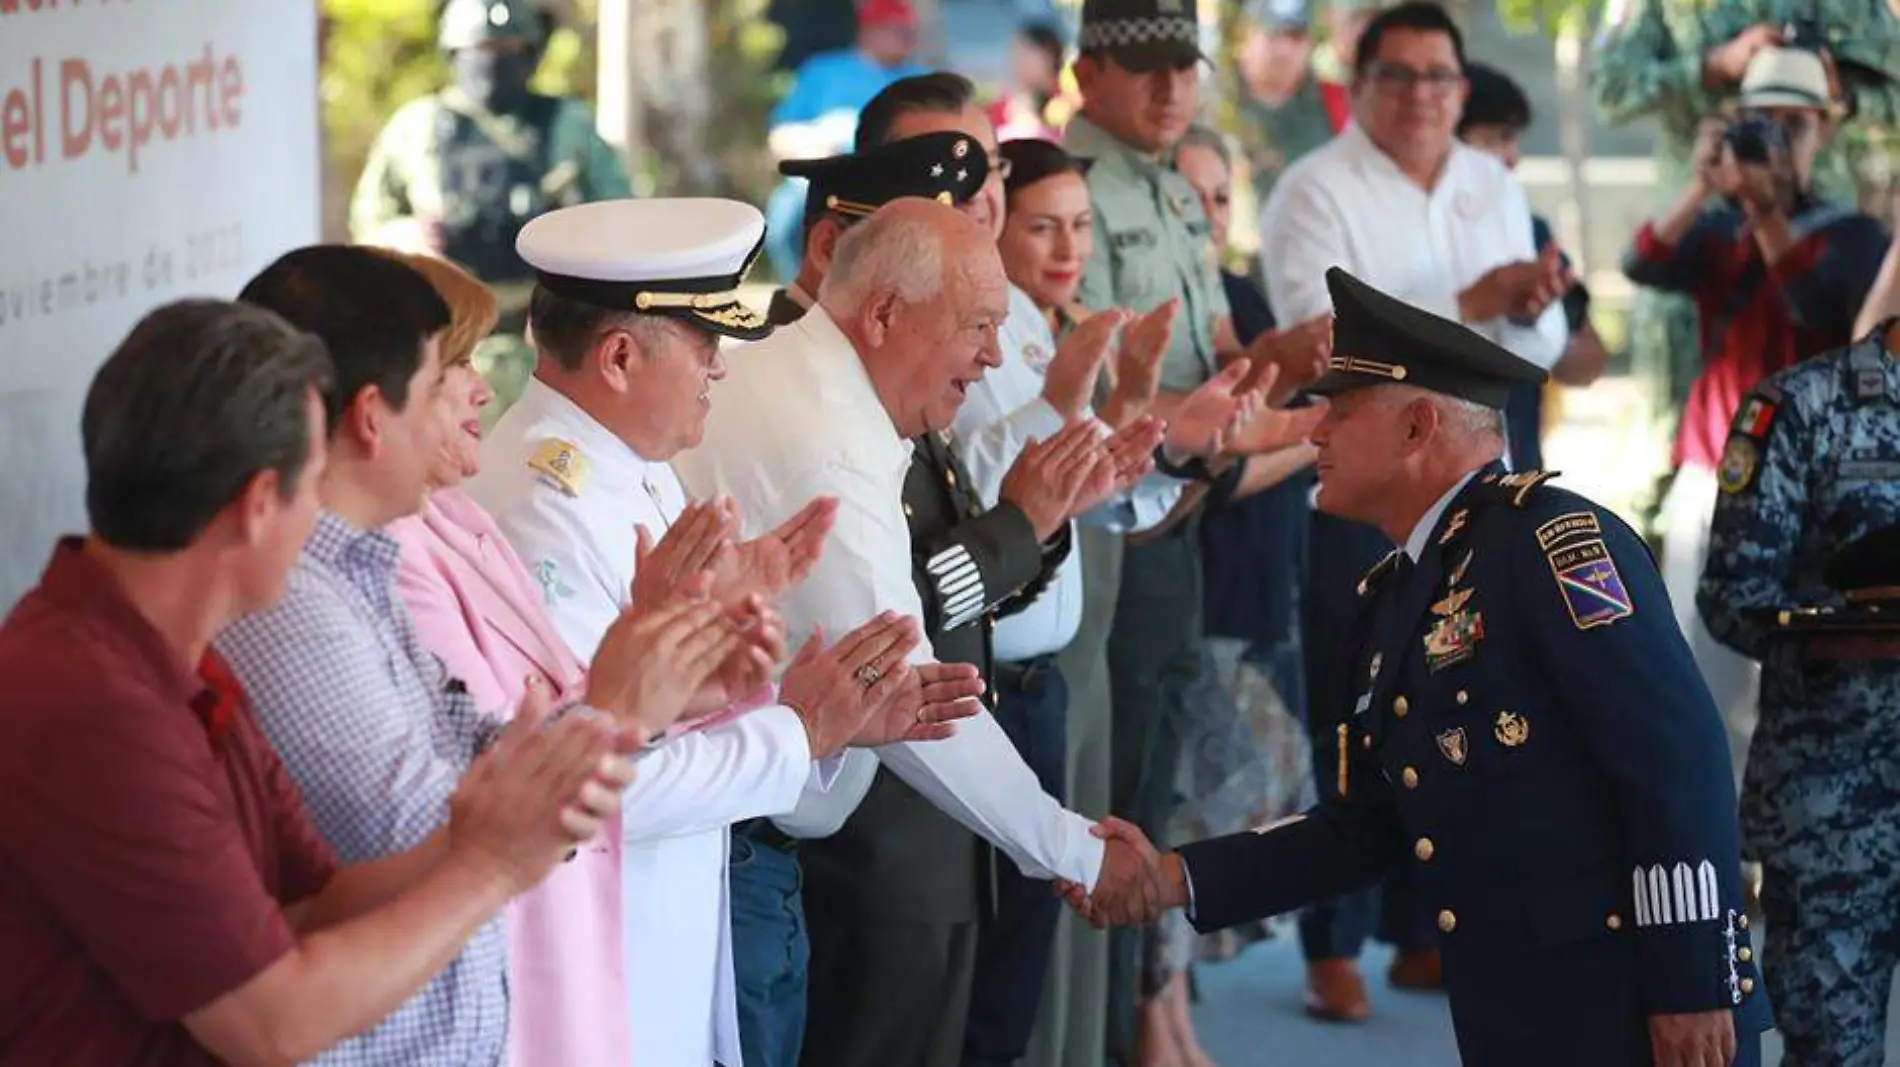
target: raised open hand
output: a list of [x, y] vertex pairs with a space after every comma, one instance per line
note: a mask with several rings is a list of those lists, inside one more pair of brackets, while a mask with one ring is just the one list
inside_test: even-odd
[[[1242, 358], [1232, 361], [1219, 373], [1188, 394], [1177, 407], [1165, 430], [1163, 441], [1169, 452], [1181, 455], [1211, 458], [1224, 450], [1227, 438], [1258, 405], [1258, 395], [1241, 388], [1253, 368], [1249, 360]], [[1277, 377], [1277, 368], [1268, 372]]]
[[[1126, 492], [1154, 469], [1154, 452], [1166, 436], [1167, 424], [1154, 416], [1144, 415], [1109, 437], [1105, 443], [1105, 460], [1114, 471], [1113, 488], [1115, 492]], [[1087, 508], [1080, 509], [1077, 513], [1082, 514], [1100, 504], [1099, 499]]]
[[669, 600], [684, 582], [703, 572], [713, 571], [733, 549], [732, 541], [737, 532], [737, 520], [731, 505], [723, 498], [688, 503], [657, 544], [646, 526], [636, 526], [635, 572], [630, 594], [635, 604], [645, 602], [656, 604]]
[[787, 650], [787, 628], [784, 618], [756, 595], [726, 609], [726, 619], [740, 634], [740, 641], [690, 703], [684, 718], [695, 719], [718, 713], [764, 688], [770, 681], [774, 670], [784, 658]]
[[1290, 409], [1262, 407], [1249, 415], [1226, 442], [1225, 450], [1229, 455], [1244, 456], [1265, 454], [1302, 444], [1324, 418], [1329, 406], [1325, 398], [1315, 398], [1308, 406]]
[[614, 714], [623, 732], [637, 734], [643, 741], [661, 735], [686, 713], [717, 670], [752, 640], [736, 625], [721, 606], [703, 595], [703, 577], [665, 602], [632, 605], [611, 625], [601, 642], [588, 673], [586, 703]]
[[1060, 341], [1044, 373], [1043, 399], [1066, 420], [1074, 419], [1085, 411], [1093, 395], [1097, 381], [1104, 372], [1107, 355], [1116, 330], [1130, 317], [1127, 312], [1117, 309], [1108, 309], [1090, 316]]
[[978, 669], [972, 664], [925, 663], [911, 666], [905, 679], [871, 714], [851, 743], [858, 747], [874, 747], [899, 742], [920, 742], [946, 739], [955, 734], [955, 721], [974, 716], [984, 709], [980, 698], [985, 689]]
[[[825, 541], [835, 522], [839, 503], [835, 497], [818, 497], [774, 529], [752, 540], [739, 543], [719, 559], [713, 569], [713, 596], [730, 606], [755, 595], [770, 605], [805, 579], [820, 558]], [[728, 506], [730, 527], [738, 528], [736, 507]]]
[[577, 844], [594, 837], [618, 807], [618, 794], [634, 779], [632, 764], [616, 755], [617, 732], [606, 717], [577, 712], [551, 724], [547, 723], [548, 701], [541, 685], [532, 684], [517, 714], [493, 745], [476, 758], [450, 798], [450, 852], [458, 861], [475, 864], [499, 878], [515, 894], [533, 887]]
[[1256, 380], [1245, 383], [1243, 390], [1260, 389], [1268, 367], [1278, 368], [1278, 374], [1271, 387], [1264, 389], [1266, 401], [1271, 406], [1281, 406], [1295, 393], [1326, 373], [1332, 346], [1332, 315], [1327, 312], [1286, 328], [1268, 332], [1257, 337], [1246, 349], [1245, 356], [1253, 366]]
[[822, 629], [815, 629], [786, 671], [779, 690], [780, 702], [794, 711], [805, 725], [813, 758], [824, 758], [855, 742], [866, 723], [886, 699], [909, 683], [910, 670], [905, 658], [923, 639], [921, 628], [915, 619], [885, 611], [827, 648]]
[[1145, 411], [1158, 392], [1161, 370], [1181, 304], [1180, 297], [1174, 297], [1129, 323], [1122, 331], [1120, 345], [1113, 362], [1111, 405], [1132, 415]]
[[[1099, 430], [1092, 419], [1080, 419], [1043, 441], [1030, 441], [1005, 475], [999, 494], [1001, 501], [1014, 505], [1026, 516], [1039, 541], [1047, 541], [1072, 517], [1077, 500], [1094, 480], [1100, 490], [1101, 476], [1095, 469], [1104, 452]], [[1106, 491], [1112, 491], [1112, 475]]]

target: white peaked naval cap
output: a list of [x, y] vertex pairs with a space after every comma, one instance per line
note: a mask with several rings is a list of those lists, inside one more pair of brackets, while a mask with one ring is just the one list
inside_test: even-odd
[[714, 333], [742, 340], [758, 340], [771, 332], [764, 318], [740, 302], [737, 291], [763, 246], [765, 226], [761, 211], [743, 202], [714, 198], [652, 198], [599, 201], [551, 211], [528, 222], [516, 240], [517, 253], [537, 272], [537, 284], [558, 295], [611, 310], [671, 315]]

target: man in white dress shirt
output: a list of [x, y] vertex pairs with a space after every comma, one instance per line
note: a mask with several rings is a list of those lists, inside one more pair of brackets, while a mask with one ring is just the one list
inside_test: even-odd
[[1295, 163], [1280, 179], [1262, 212], [1261, 235], [1269, 302], [1281, 321], [1298, 321], [1330, 310], [1324, 273], [1336, 265], [1432, 313], [1454, 319], [1546, 370], [1562, 356], [1568, 332], [1558, 299], [1570, 285], [1554, 250], [1540, 258], [1534, 247], [1525, 191], [1498, 160], [1458, 141], [1454, 135], [1467, 91], [1462, 34], [1441, 7], [1425, 0], [1414, 0], [1378, 14], [1360, 38], [1352, 88], [1352, 123], [1331, 142]]
[[[707, 570], [721, 600], [777, 597], [810, 566], [830, 522], [830, 502], [807, 500], [784, 526], [746, 544], [732, 545], [725, 528], [736, 521], [722, 502], [691, 506], [665, 461], [701, 436], [709, 384], [723, 373], [718, 337], [758, 338], [768, 330], [732, 293], [759, 250], [764, 224], [757, 210], [734, 201], [606, 201], [543, 215], [524, 229], [517, 247], [539, 274], [529, 316], [540, 363], [523, 399], [502, 418], [484, 446], [483, 472], [468, 489], [491, 513], [541, 585], [552, 620], [583, 659], [634, 595], [659, 595], [671, 584]], [[875, 623], [819, 655], [802, 654], [784, 678], [779, 705], [767, 694], [726, 694], [754, 709], [673, 739], [644, 758], [640, 791], [628, 793], [623, 871], [624, 937], [635, 1046], [640, 1063], [657, 1067], [739, 1066], [724, 874], [730, 823], [790, 811], [808, 784], [821, 793], [836, 777], [833, 756], [845, 745], [946, 737], [941, 720], [973, 711], [943, 703], [975, 693], [974, 671], [907, 670], [902, 661], [919, 636], [913, 626]], [[650, 554], [636, 548], [635, 527], [656, 538], [676, 526]]]
[[[839, 519], [810, 580], [780, 602], [792, 634], [853, 626], [882, 607], [923, 618], [905, 502], [915, 442], [948, 428], [965, 394], [997, 361], [995, 331], [1007, 310], [1006, 285], [991, 234], [943, 205], [904, 199], [857, 224], [838, 244], [816, 308], [766, 342], [736, 350], [702, 447], [681, 458], [681, 472], [697, 489], [733, 494], [752, 527], [764, 528], [796, 510], [795, 500], [822, 489], [839, 494]], [[902, 976], [884, 968], [896, 952], [865, 952], [861, 971], [822, 971], [814, 951], [814, 994], [859, 1006], [849, 1035], [823, 1032], [816, 999], [805, 1061], [953, 1064], [960, 1058], [977, 886], [951, 883], [923, 896], [878, 891], [893, 864], [943, 862], [934, 858], [900, 856], [905, 843], [859, 832], [862, 868], [876, 872], [857, 885], [827, 883], [829, 899], [807, 899], [816, 936], [820, 916], [848, 910], [851, 936], [911, 945]], [[1101, 847], [1090, 822], [1046, 796], [992, 718], [979, 715], [945, 745], [880, 748], [877, 760], [925, 801], [1000, 849], [1032, 877], [1077, 874], [1087, 884], [1122, 884], [1130, 857]], [[803, 815], [831, 798], [808, 796]]]
[[[1568, 331], [1559, 299], [1570, 282], [1554, 249], [1540, 259], [1535, 249], [1525, 193], [1501, 162], [1455, 138], [1468, 88], [1462, 34], [1441, 7], [1428, 2], [1407, 2], [1376, 15], [1359, 40], [1351, 90], [1352, 122], [1332, 141], [1294, 163], [1277, 182], [1261, 216], [1263, 267], [1271, 308], [1284, 322], [1330, 311], [1325, 272], [1336, 265], [1392, 295], [1463, 325], [1547, 371], [1564, 355]], [[1390, 977], [1400, 987], [1423, 988], [1439, 984], [1430, 915], [1411, 903], [1408, 872], [1387, 883], [1382, 909], [1369, 898], [1323, 906], [1304, 919], [1303, 942], [1308, 958], [1308, 1011], [1325, 1020], [1358, 1021], [1371, 1010], [1354, 961], [1370, 925], [1350, 916], [1379, 914], [1380, 935], [1400, 950]], [[1308, 564], [1312, 595], [1306, 598], [1304, 621], [1315, 666], [1309, 728], [1329, 734], [1345, 711], [1324, 698], [1348, 665], [1331, 661], [1350, 620], [1352, 586], [1368, 566], [1391, 548], [1387, 538], [1363, 524], [1316, 513]]]

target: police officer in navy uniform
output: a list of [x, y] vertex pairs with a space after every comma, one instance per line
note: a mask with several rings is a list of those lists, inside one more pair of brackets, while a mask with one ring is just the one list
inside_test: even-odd
[[[1331, 371], [1312, 388], [1333, 403], [1317, 432], [1320, 508], [1379, 526], [1400, 547], [1364, 577], [1354, 642], [1353, 704], [1336, 734], [1329, 798], [1278, 826], [1195, 843], [1155, 859], [1147, 897], [1069, 898], [1097, 921], [1142, 921], [1167, 906], [1182, 906], [1205, 932], [1278, 913], [1379, 880], [1409, 863], [1436, 918], [1455, 1031], [1467, 1067], [1693, 1067], [1759, 1064], [1759, 1033], [1772, 1024], [1753, 961], [1742, 897], [1735, 793], [1723, 726], [1689, 653], [1644, 542], [1608, 509], [1546, 483], [1547, 473], [1504, 473], [1501, 411], [1513, 382], [1542, 380], [1545, 372], [1464, 328], [1392, 298], [1335, 268], [1326, 273], [1336, 317]], [[1111, 832], [1133, 841], [1138, 830], [1114, 823]]]
[[830, 261], [831, 250], [847, 228], [890, 201], [906, 197], [921, 197], [960, 207], [979, 192], [990, 175], [989, 160], [979, 144], [966, 135], [952, 131], [901, 139], [858, 152], [816, 159], [781, 162], [779, 173], [809, 181], [803, 222], [804, 244], [798, 274], [789, 284], [773, 293], [767, 312], [767, 320], [776, 327], [798, 321], [813, 303]]
[[1855, 576], [1863, 549], [1840, 548], [1900, 522], [1900, 320], [1888, 321], [1858, 343], [1788, 367], [1759, 383], [1737, 409], [1718, 474], [1719, 492], [1696, 603], [1713, 637], [1762, 665], [1760, 720], [1748, 750], [1740, 804], [1744, 844], [1763, 864], [1764, 966], [1789, 1064], [1811, 1067], [1882, 1063], [1890, 989], [1900, 958], [1900, 660], [1900, 607], [1841, 590], [1880, 583]]

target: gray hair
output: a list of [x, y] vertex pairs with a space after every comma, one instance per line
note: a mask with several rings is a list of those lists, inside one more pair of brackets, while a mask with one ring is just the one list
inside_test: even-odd
[[1204, 125], [1195, 124], [1190, 126], [1174, 148], [1174, 156], [1178, 159], [1180, 153], [1189, 148], [1200, 148], [1214, 153], [1220, 160], [1224, 168], [1231, 172], [1233, 168], [1232, 155], [1226, 140], [1222, 135], [1213, 129]]
[[879, 212], [845, 232], [833, 251], [831, 264], [818, 294], [819, 301], [830, 313], [847, 316], [856, 312], [874, 292], [891, 288], [905, 304], [919, 304], [929, 299], [944, 286], [945, 255], [943, 234], [932, 221], [913, 212]]
[[1474, 438], [1489, 437], [1503, 438], [1505, 427], [1501, 411], [1476, 402], [1406, 385], [1392, 385], [1386, 387], [1393, 406], [1400, 406], [1422, 398], [1434, 407], [1449, 435], [1458, 441], [1468, 441]]

